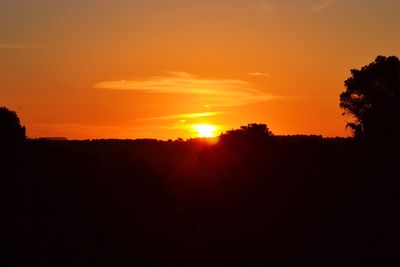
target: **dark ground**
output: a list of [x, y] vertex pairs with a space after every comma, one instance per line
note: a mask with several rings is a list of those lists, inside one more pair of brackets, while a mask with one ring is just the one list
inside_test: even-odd
[[19, 146], [2, 148], [0, 158], [1, 230], [0, 234], [3, 244], [1, 266], [250, 266], [400, 266], [400, 183], [398, 146], [391, 144], [368, 145], [353, 139], [324, 139], [317, 137], [269, 137], [258, 139], [250, 138], [237, 140], [226, 138], [214, 146], [200, 140], [165, 142], [150, 140], [125, 141], [109, 140], [87, 141], [65, 141], [31, 140]]

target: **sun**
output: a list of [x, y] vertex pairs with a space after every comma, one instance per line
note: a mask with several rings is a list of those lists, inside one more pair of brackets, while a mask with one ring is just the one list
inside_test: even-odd
[[216, 134], [217, 127], [212, 125], [204, 124], [195, 124], [197, 125], [193, 125], [193, 127], [197, 132], [199, 137], [205, 138], [209, 138], [216, 137], [217, 133]]

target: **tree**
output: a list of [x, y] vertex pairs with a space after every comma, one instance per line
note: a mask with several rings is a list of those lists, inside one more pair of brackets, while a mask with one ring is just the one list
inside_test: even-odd
[[346, 125], [352, 129], [355, 136], [372, 139], [394, 137], [400, 133], [400, 60], [395, 56], [386, 57], [384, 56], [378, 56], [375, 61], [363, 67], [359, 70], [355, 69], [351, 69], [351, 77], [344, 82], [346, 90], [340, 94], [340, 106], [344, 111], [343, 115], [350, 115], [354, 120]]
[[232, 140], [241, 141], [246, 140], [255, 141], [264, 140], [268, 138], [273, 135], [266, 124], [261, 124], [251, 123], [253, 124], [249, 124], [246, 126], [241, 126], [240, 129], [230, 130], [220, 136], [220, 139], [225, 140]]
[[254, 136], [267, 137], [272, 135], [272, 132], [271, 132], [266, 124], [262, 124], [252, 123], [253, 124], [248, 124], [248, 126], [241, 126], [241, 128], [240, 128], [243, 133], [247, 135]]
[[5, 107], [0, 107], [0, 143], [8, 144], [17, 143], [18, 143], [26, 139], [26, 131], [25, 127], [21, 126], [20, 121], [16, 113], [17, 112], [11, 111]]

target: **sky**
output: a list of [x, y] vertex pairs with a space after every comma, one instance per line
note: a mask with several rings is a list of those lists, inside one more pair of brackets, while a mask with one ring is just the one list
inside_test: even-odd
[[326, 136], [347, 136], [351, 133], [345, 129], [346, 119], [339, 107], [339, 95], [344, 89], [343, 81], [350, 76], [350, 69], [359, 68], [373, 61], [377, 55], [400, 55], [400, 1], [396, 0], [183, 0], [75, 0], [0, 0], [0, 106], [5, 106], [17, 112], [30, 137], [66, 137], [71, 139], [122, 138], [149, 138], [168, 139], [197, 137], [198, 125], [210, 125], [218, 133], [252, 123], [266, 123], [275, 135], [314, 134]]

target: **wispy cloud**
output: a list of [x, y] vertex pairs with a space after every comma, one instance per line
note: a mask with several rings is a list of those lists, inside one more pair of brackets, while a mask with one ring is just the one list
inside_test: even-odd
[[281, 15], [273, 5], [270, 1], [264, 0], [258, 0], [258, 2], [260, 6], [262, 11], [270, 18], [274, 20], [282, 20], [283, 18]]
[[117, 90], [132, 90], [147, 93], [178, 94], [197, 95], [201, 95], [204, 100], [211, 106], [238, 106], [266, 101], [271, 99], [272, 95], [266, 93], [251, 87], [247, 81], [231, 79], [209, 79], [201, 78], [191, 74], [183, 72], [169, 72], [165, 76], [154, 76], [146, 79], [124, 80], [120, 80], [106, 81], [95, 84], [94, 88]]
[[44, 48], [48, 47], [47, 45], [39, 44], [14, 44], [4, 43], [0, 43], [0, 49], [15, 50], [33, 49], [36, 48]]
[[219, 115], [225, 113], [223, 112], [204, 112], [200, 113], [196, 113], [178, 114], [165, 116], [151, 117], [137, 119], [140, 120], [146, 121], [155, 120], [171, 120], [180, 119], [178, 120], [183, 121], [186, 119], [194, 119], [198, 118], [211, 117]]
[[269, 78], [271, 77], [271, 74], [270, 73], [256, 72], [252, 72], [248, 73], [244, 73], [247, 75], [252, 76], [259, 76]]
[[317, 14], [322, 12], [328, 8], [334, 3], [337, 1], [335, 0], [325, 0], [315, 5], [310, 8], [309, 7], [308, 13], [311, 14]]
[[[48, 128], [59, 129], [63, 130], [66, 129], [70, 129], [97, 130], [116, 130], [123, 129], [132, 130], [153, 129], [157, 129], [161, 128], [159, 126], [155, 127], [134, 127], [112, 126], [106, 126], [90, 125], [74, 123], [31, 123], [30, 126], [35, 127]], [[167, 127], [163, 127], [167, 129], [169, 128]]]
[[0, 49], [18, 50], [21, 50], [25, 48], [23, 45], [7, 44], [0, 44]]
[[29, 130], [29, 136], [40, 137], [52, 136], [59, 137], [66, 137], [69, 139], [79, 138], [77, 139], [88, 138], [130, 138], [134, 137], [141, 138], [146, 138], [150, 136], [148, 135], [157, 132], [168, 131], [177, 129], [177, 127], [173, 125], [158, 125], [137, 127], [101, 125], [90, 125], [71, 123], [31, 123], [27, 125]]
[[[280, 20], [285, 20], [291, 17], [296, 16], [301, 16], [313, 14], [318, 14], [324, 11], [338, 0], [325, 0], [313, 1], [317, 2], [312, 5], [307, 4], [308, 1], [303, 1], [306, 2], [302, 4], [302, 8], [297, 7], [298, 10], [291, 10], [290, 6], [285, 7], [284, 9], [282, 5], [278, 5], [274, 3], [279, 1], [267, 0], [258, 0], [259, 4], [261, 8], [271, 19]], [[293, 7], [296, 7], [294, 4]]]
[[273, 15], [271, 14], [275, 14], [275, 11], [271, 4], [265, 0], [258, 0], [259, 3], [262, 9], [267, 13]]

